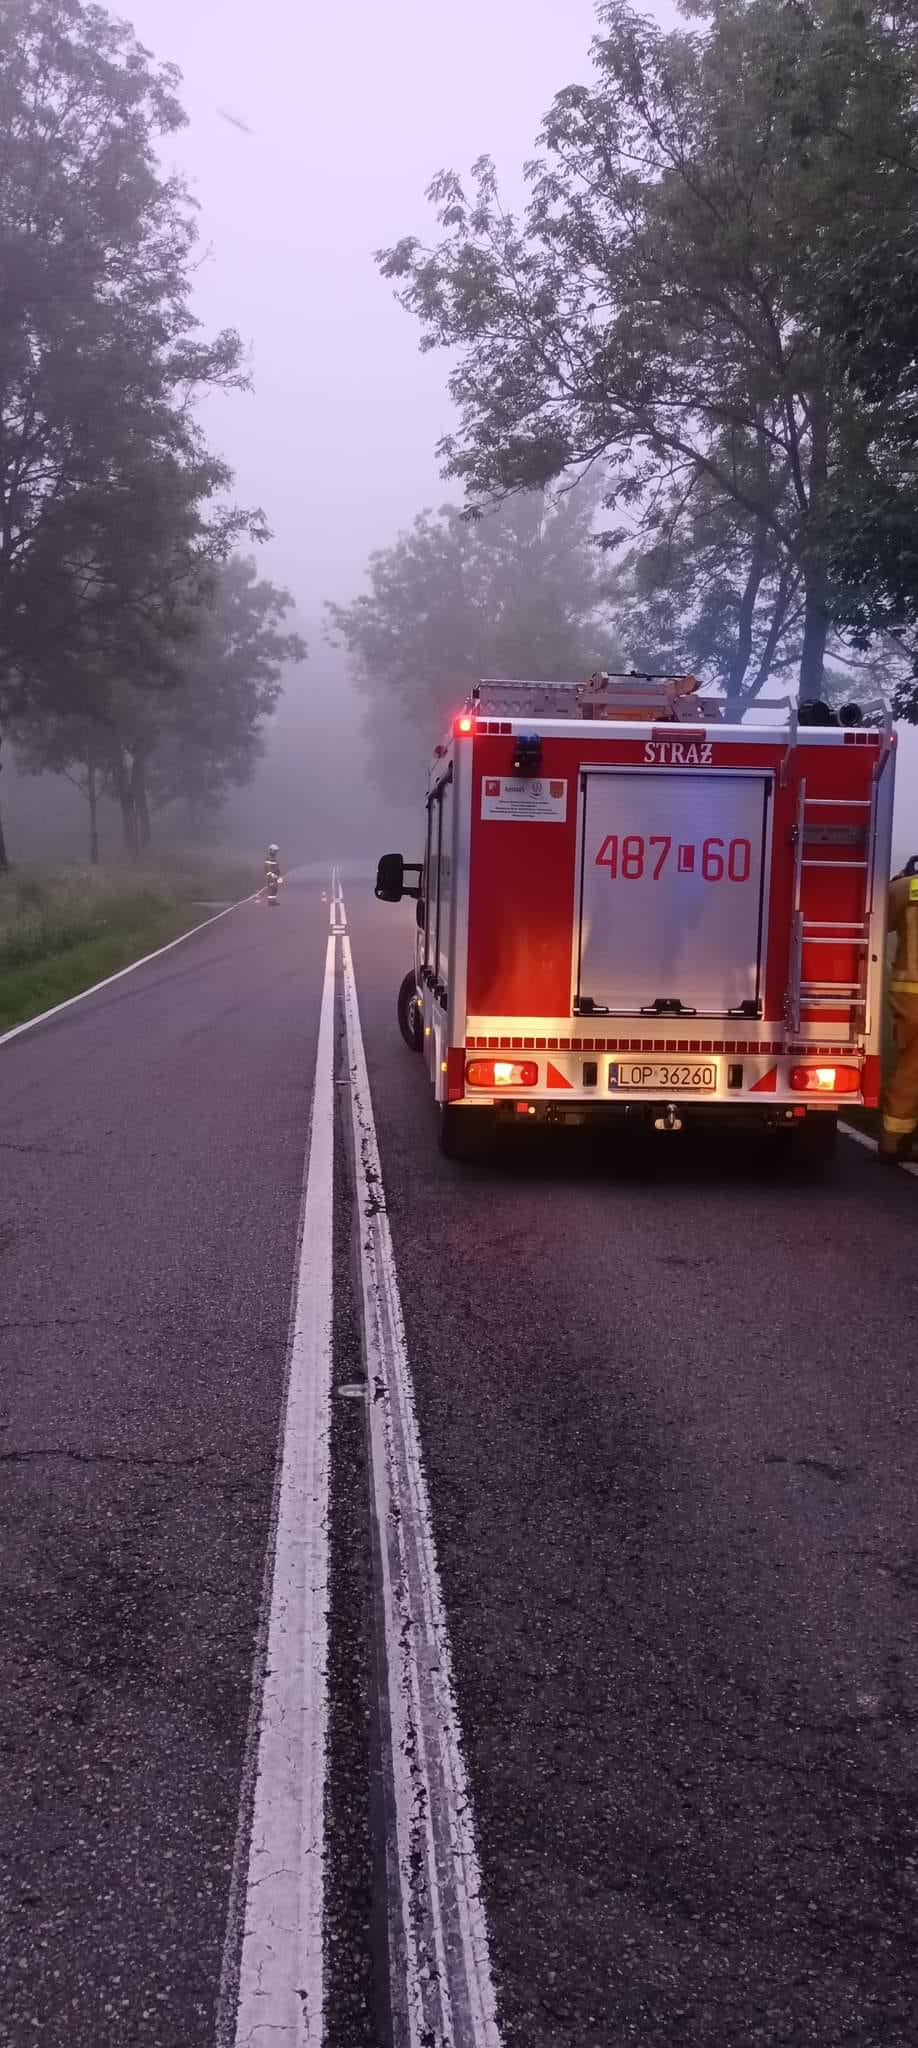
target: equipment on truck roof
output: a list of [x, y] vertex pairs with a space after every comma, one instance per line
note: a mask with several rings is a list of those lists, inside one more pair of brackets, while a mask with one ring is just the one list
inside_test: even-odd
[[716, 700], [700, 697], [698, 680], [690, 676], [667, 676], [638, 672], [616, 675], [596, 671], [584, 681], [484, 679], [473, 688], [465, 709], [478, 715], [501, 710], [507, 715], [536, 715], [548, 718], [555, 717], [637, 719], [652, 716], [669, 720], [719, 720], [723, 708]]

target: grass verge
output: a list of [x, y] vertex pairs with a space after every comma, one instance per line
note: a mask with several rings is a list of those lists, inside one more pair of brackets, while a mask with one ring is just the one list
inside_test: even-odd
[[257, 863], [216, 859], [163, 860], [129, 869], [66, 867], [17, 869], [0, 878], [0, 1033], [78, 994], [204, 921], [216, 908], [239, 900], [259, 885]]

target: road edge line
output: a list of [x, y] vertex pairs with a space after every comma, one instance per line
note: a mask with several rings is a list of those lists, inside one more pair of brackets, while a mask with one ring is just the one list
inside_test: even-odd
[[878, 1149], [877, 1142], [872, 1136], [847, 1122], [845, 1119], [839, 1118], [839, 1129], [846, 1135], [866, 1149], [876, 1153]]
[[[872, 1136], [849, 1123], [844, 1119], [839, 1118], [839, 1127], [844, 1134], [875, 1154], [879, 1151], [877, 1142]], [[914, 1177], [918, 1177], [918, 1163], [902, 1160], [897, 1162], [899, 1168]]]
[[49, 1021], [88, 997], [105, 989], [145, 965], [161, 957], [185, 941], [246, 904], [257, 900], [258, 892], [253, 892], [190, 928], [162, 946], [130, 963], [124, 968], [81, 991], [62, 1002], [43, 1011], [0, 1034], [0, 1047], [39, 1025]]
[[333, 1324], [333, 1205], [336, 940], [327, 940], [313, 1095], [288, 1342], [288, 1364], [279, 1431], [278, 1470], [266, 1558], [262, 1612], [255, 1648], [251, 1708], [215, 2030], [218, 2048], [254, 2048], [270, 2035], [283, 2048], [321, 2048], [324, 2032], [324, 1916], [325, 1802], [328, 1726], [329, 1487]]
[[397, 2036], [416, 2048], [428, 2041], [449, 2041], [452, 2048], [500, 2048], [496, 2002], [470, 1795], [458, 1719], [448, 1628], [440, 1582], [392, 1240], [389, 1226], [349, 937], [342, 937], [342, 971], [360, 1242], [360, 1273], [368, 1379], [371, 1492], [384, 1614], [387, 1696], [399, 1898], [389, 1902], [390, 1958]]

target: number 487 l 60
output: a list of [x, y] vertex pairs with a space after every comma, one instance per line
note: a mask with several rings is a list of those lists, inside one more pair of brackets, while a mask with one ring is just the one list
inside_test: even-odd
[[[624, 835], [606, 835], [595, 858], [595, 865], [608, 868], [611, 880], [661, 879], [673, 848], [671, 835]], [[697, 850], [694, 846], [679, 849], [680, 855], [691, 855], [690, 859], [679, 861], [680, 871], [699, 874], [704, 881], [741, 883], [748, 880], [751, 872], [751, 842], [745, 838], [735, 838], [727, 842], [721, 837], [711, 836], [702, 843], [697, 869], [695, 857]]]

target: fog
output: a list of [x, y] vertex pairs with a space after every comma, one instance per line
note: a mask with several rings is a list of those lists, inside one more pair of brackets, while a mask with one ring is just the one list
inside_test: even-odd
[[[236, 469], [241, 501], [264, 504], [276, 536], [264, 555], [270, 572], [291, 587], [305, 618], [318, 616], [325, 598], [353, 595], [369, 550], [384, 544], [424, 505], [444, 495], [433, 450], [450, 421], [442, 357], [418, 355], [418, 331], [376, 271], [372, 252], [430, 221], [424, 190], [443, 165], [466, 167], [485, 149], [494, 154], [509, 188], [517, 191], [542, 113], [559, 85], [584, 74], [595, 15], [590, 0], [467, 0], [460, 10], [431, 0], [351, 0], [325, 7], [294, 0], [130, 0], [125, 10], [150, 48], [180, 64], [189, 127], [170, 144], [170, 158], [191, 179], [201, 210], [202, 241], [208, 252], [197, 279], [199, 312], [208, 329], [234, 325], [250, 343], [255, 397], [215, 401], [206, 411], [209, 433]], [[252, 135], [229, 123], [220, 108], [244, 121]]]
[[[346, 0], [328, 9], [287, 0], [128, 0], [118, 8], [153, 53], [180, 66], [188, 127], [168, 144], [166, 164], [185, 173], [201, 211], [197, 309], [207, 332], [233, 325], [247, 341], [254, 394], [209, 400], [202, 410], [208, 437], [236, 471], [238, 501], [264, 507], [274, 534], [259, 556], [261, 571], [292, 590], [310, 661], [288, 684], [255, 787], [226, 806], [222, 834], [257, 843], [279, 834], [299, 852], [325, 852], [345, 806], [349, 843], [362, 852], [409, 825], [367, 785], [362, 710], [339, 659], [323, 644], [322, 603], [356, 595], [369, 551], [389, 543], [423, 506], [443, 499], [434, 446], [451, 421], [443, 358], [419, 356], [417, 331], [375, 269], [373, 251], [427, 222], [424, 188], [445, 163], [466, 167], [485, 149], [494, 155], [510, 191], [518, 191], [541, 115], [559, 85], [586, 72], [593, 0], [468, 0], [460, 11], [426, 0]], [[64, 849], [82, 830], [82, 804], [77, 792], [19, 781], [12, 769], [3, 778], [11, 845], [18, 858]]]
[[[252, 846], [276, 836], [298, 855], [330, 852], [341, 831], [361, 854], [412, 830], [414, 824], [368, 786], [361, 702], [323, 636], [322, 603], [356, 596], [369, 551], [388, 544], [419, 510], [449, 494], [438, 475], [435, 444], [451, 422], [444, 357], [419, 354], [417, 325], [400, 309], [373, 262], [373, 250], [432, 225], [424, 188], [444, 164], [464, 170], [485, 150], [495, 158], [505, 192], [517, 199], [542, 114], [558, 88], [588, 74], [594, 7], [584, 0], [465, 0], [461, 9], [426, 0], [339, 0], [333, 6], [276, 0], [127, 0], [120, 6], [152, 53], [179, 66], [189, 127], [168, 143], [167, 164], [185, 173], [201, 211], [196, 307], [207, 332], [229, 325], [241, 331], [250, 353], [254, 394], [210, 398], [203, 407], [207, 435], [236, 471], [238, 501], [264, 507], [274, 535], [260, 552], [261, 572], [290, 587], [310, 650], [309, 663], [290, 679], [255, 784], [226, 806], [223, 833]], [[45, 786], [18, 781], [13, 770], [2, 777], [12, 849], [18, 858], [36, 854], [47, 825], [57, 843], [82, 830], [81, 799], [61, 788], [44, 807]], [[915, 734], [905, 735], [897, 839], [910, 841], [918, 768]]]

